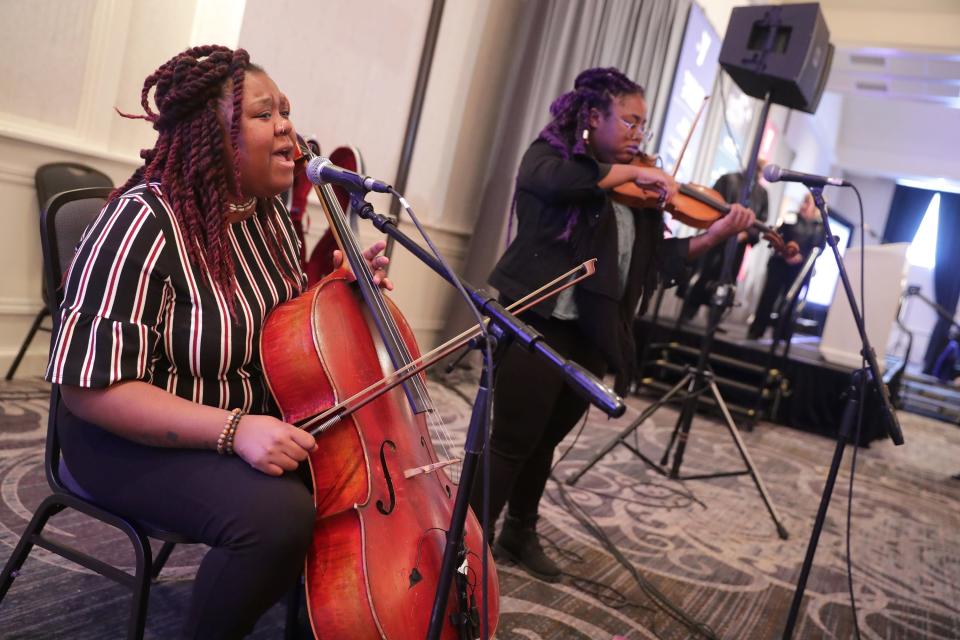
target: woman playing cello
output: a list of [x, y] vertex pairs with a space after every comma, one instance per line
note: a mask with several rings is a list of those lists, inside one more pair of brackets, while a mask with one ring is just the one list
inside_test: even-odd
[[[80, 245], [65, 284], [65, 293], [46, 378], [61, 386], [63, 399], [57, 421], [64, 459], [79, 485], [100, 503], [118, 512], [182, 534], [211, 546], [197, 573], [183, 635], [189, 638], [238, 638], [250, 631], [262, 613], [292, 587], [301, 570], [314, 523], [314, 506], [310, 491], [296, 472], [316, 444], [313, 436], [277, 418], [260, 366], [259, 333], [269, 311], [302, 292], [305, 284], [290, 218], [277, 196], [292, 186], [295, 142], [288, 101], [268, 75], [250, 62], [245, 50], [202, 45], [169, 59], [146, 79], [140, 99], [147, 119], [159, 133], [155, 147], [142, 153], [144, 165], [114, 193]], [[390, 289], [381, 269], [387, 262], [380, 242], [364, 252], [379, 285]]]

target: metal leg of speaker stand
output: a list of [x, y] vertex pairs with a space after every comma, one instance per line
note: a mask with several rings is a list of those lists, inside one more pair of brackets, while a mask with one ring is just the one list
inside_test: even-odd
[[589, 470], [618, 444], [626, 447], [652, 467], [663, 473], [655, 462], [648, 459], [635, 447], [624, 440], [637, 429], [651, 416], [674, 397], [693, 377], [693, 373], [688, 373], [661, 398], [646, 408], [634, 421], [608, 442], [582, 467], [567, 478], [566, 483], [572, 486]]
[[[696, 384], [698, 376], [695, 371], [688, 371], [685, 376], [660, 399], [653, 403], [634, 421], [608, 442], [582, 467], [567, 478], [566, 483], [572, 486], [592, 467], [618, 444], [623, 445], [653, 469], [662, 475], [677, 480], [696, 480], [745, 475], [750, 475], [774, 523], [780, 538], [787, 539], [789, 535], [780, 518], [748, 452], [729, 410], [716, 384], [712, 371], [703, 371], [701, 385]], [[679, 472], [690, 430], [696, 401], [690, 399], [690, 395], [699, 395], [707, 390], [710, 391], [724, 419], [725, 424], [745, 465], [745, 470], [681, 476]], [[664, 461], [658, 464], [651, 460], [635, 447], [625, 441], [642, 423], [673, 398], [684, 386], [688, 386], [687, 397], [668, 446], [664, 454]], [[665, 462], [676, 441], [676, 449], [670, 470], [665, 470]]]

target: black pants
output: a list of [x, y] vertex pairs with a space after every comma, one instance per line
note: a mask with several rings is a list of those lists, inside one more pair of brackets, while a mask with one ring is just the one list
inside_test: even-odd
[[[770, 316], [774, 309], [782, 306], [783, 298], [799, 273], [802, 269], [802, 264], [796, 265], [789, 265], [781, 259], [777, 259], [768, 263], [768, 269], [766, 278], [754, 319], [748, 330], [748, 337], [755, 339], [761, 337], [770, 323]], [[785, 312], [787, 323], [796, 303], [795, 298]], [[784, 326], [784, 331], [789, 332], [790, 327]], [[781, 317], [778, 321], [778, 327], [783, 319]], [[774, 337], [779, 338], [785, 337], [779, 334]]]
[[[509, 503], [509, 515], [525, 518], [535, 516], [549, 476], [554, 450], [584, 414], [588, 403], [567, 386], [560, 375], [522, 347], [510, 345], [499, 364], [495, 381], [492, 435], [487, 448], [490, 459], [489, 515], [491, 523], [495, 522], [505, 504]], [[602, 375], [606, 364], [590, 340], [582, 334], [576, 322], [542, 318], [532, 315], [523, 319], [542, 334], [549, 345], [567, 358], [574, 360], [596, 375]], [[482, 517], [482, 472], [477, 477], [471, 499], [471, 505], [478, 517]]]
[[187, 536], [211, 547], [203, 559], [196, 576], [184, 634], [188, 638], [239, 638], [249, 633], [260, 616], [296, 584], [312, 534], [314, 510], [312, 495], [300, 474], [290, 472], [278, 478], [261, 473], [236, 456], [220, 456], [214, 451], [147, 447], [119, 437], [72, 416], [61, 401], [58, 416], [58, 431], [65, 461], [78, 484], [98, 502], [111, 510]]

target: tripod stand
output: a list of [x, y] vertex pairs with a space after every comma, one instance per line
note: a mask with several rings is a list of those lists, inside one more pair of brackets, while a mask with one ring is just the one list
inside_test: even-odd
[[[708, 364], [715, 334], [724, 311], [732, 305], [735, 292], [733, 281], [733, 264], [737, 241], [735, 236], [727, 239], [719, 285], [711, 299], [708, 326], [703, 339], [696, 369], [688, 367], [684, 377], [661, 398], [648, 407], [637, 419], [602, 447], [594, 457], [566, 480], [569, 485], [573, 485], [604, 456], [618, 444], [625, 446], [660, 474], [675, 479], [706, 479], [749, 474], [762, 498], [781, 539], [787, 539], [788, 535], [744, 444], [734, 421], [716, 383], [714, 375]], [[680, 470], [693, 419], [700, 396], [709, 391], [721, 414], [746, 468], [740, 471], [722, 472], [681, 477]], [[686, 386], [682, 409], [669, 443], [658, 465], [625, 441], [640, 425], [681, 391]], [[756, 174], [757, 159], [763, 132], [771, 104], [771, 93], [765, 96], [748, 166], [741, 183], [740, 202], [747, 204]], [[673, 449], [673, 459], [669, 472], [665, 468]]]

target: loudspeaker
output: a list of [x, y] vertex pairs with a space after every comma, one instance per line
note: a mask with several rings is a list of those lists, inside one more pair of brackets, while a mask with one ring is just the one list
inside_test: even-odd
[[829, 74], [834, 48], [829, 42], [829, 33], [818, 3], [793, 4], [738, 7], [733, 9], [719, 56], [719, 63], [747, 95], [763, 99], [770, 90], [772, 103], [814, 114], [818, 105]]

